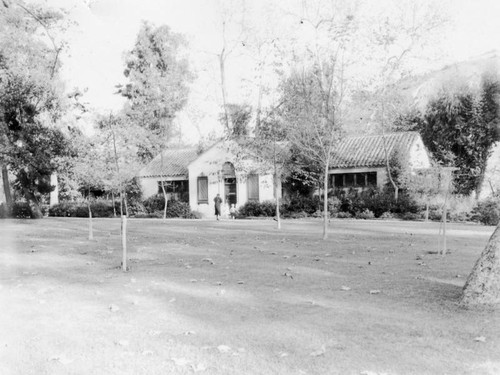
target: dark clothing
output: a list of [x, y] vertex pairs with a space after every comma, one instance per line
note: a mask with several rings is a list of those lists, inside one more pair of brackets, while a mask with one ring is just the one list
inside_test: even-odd
[[218, 196], [214, 198], [215, 208], [215, 214], [216, 216], [220, 216], [221, 214], [221, 207], [222, 199]]

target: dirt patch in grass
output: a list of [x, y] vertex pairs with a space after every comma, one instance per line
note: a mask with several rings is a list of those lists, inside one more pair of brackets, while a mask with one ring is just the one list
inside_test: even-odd
[[448, 228], [450, 253], [444, 258], [437, 255], [439, 224], [372, 221], [331, 221], [329, 240], [321, 241], [321, 221], [284, 221], [282, 231], [276, 231], [273, 221], [129, 220], [129, 270], [126, 274], [119, 269], [121, 259], [119, 219], [94, 220], [95, 241], [88, 241], [86, 220], [50, 218], [38, 221], [0, 221], [0, 374], [362, 374], [500, 374], [500, 313], [487, 310], [465, 310], [458, 307], [457, 300], [465, 279], [494, 228], [460, 224]]

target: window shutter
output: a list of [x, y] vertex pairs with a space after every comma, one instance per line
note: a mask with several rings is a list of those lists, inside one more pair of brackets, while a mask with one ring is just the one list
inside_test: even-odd
[[198, 203], [208, 203], [208, 177], [198, 177], [197, 184]]
[[259, 201], [259, 176], [255, 174], [250, 174], [252, 175], [248, 175], [247, 182], [248, 196], [248, 200], [251, 201]]

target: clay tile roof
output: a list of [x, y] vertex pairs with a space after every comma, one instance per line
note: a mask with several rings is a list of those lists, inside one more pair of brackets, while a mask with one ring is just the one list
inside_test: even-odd
[[139, 177], [159, 177], [157, 176], [169, 177], [188, 176], [188, 164], [198, 157], [197, 151], [193, 148], [188, 149], [170, 149], [163, 151], [163, 166], [161, 160], [161, 153], [157, 156], [139, 172]]
[[[331, 169], [340, 168], [373, 167], [384, 166], [386, 164], [383, 135], [369, 135], [365, 136], [346, 137], [340, 143], [333, 157], [330, 167]], [[400, 132], [385, 135], [385, 140], [387, 151], [390, 155], [394, 150], [399, 149], [409, 151], [414, 142], [421, 136], [416, 132]]]

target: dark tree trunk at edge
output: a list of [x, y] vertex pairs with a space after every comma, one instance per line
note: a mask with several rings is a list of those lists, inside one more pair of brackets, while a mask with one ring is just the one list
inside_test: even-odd
[[3, 186], [8, 214], [10, 215], [11, 210], [13, 202], [10, 187], [8, 176], [8, 170], [6, 165], [2, 165], [2, 176]]

